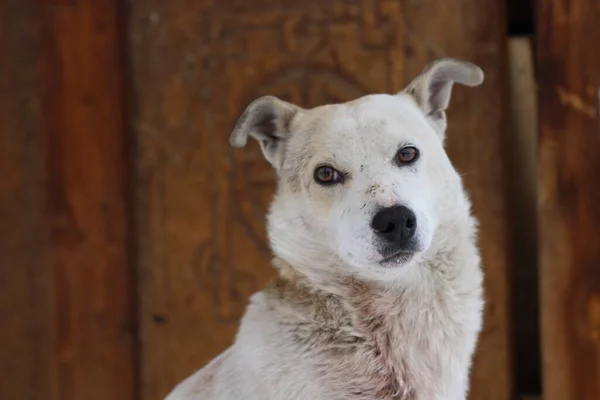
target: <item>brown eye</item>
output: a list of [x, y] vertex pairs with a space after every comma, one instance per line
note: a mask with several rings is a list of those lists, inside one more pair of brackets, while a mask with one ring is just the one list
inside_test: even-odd
[[397, 154], [397, 159], [399, 163], [404, 164], [408, 164], [412, 163], [417, 160], [419, 155], [419, 151], [414, 147], [410, 146], [408, 146], [399, 150]]
[[333, 168], [329, 166], [320, 166], [315, 170], [314, 174], [314, 178], [316, 182], [324, 185], [338, 183], [342, 181], [342, 177], [340, 173]]

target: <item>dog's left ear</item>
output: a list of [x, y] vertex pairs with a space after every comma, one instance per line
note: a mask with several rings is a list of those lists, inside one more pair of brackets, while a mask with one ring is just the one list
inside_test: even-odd
[[447, 125], [445, 111], [448, 107], [450, 101], [452, 88], [454, 83], [459, 83], [471, 87], [480, 85], [483, 81], [484, 77], [483, 71], [477, 66], [471, 63], [454, 59], [444, 58], [433, 62], [426, 67], [423, 72], [412, 81], [402, 93], [407, 94], [413, 98], [422, 110], [429, 121], [443, 141], [445, 137], [446, 125]]
[[245, 110], [237, 122], [230, 137], [230, 144], [234, 147], [238, 148], [246, 146], [248, 135], [259, 141], [265, 159], [270, 162], [278, 172], [281, 168], [284, 160], [285, 142], [290, 133], [289, 128], [290, 122], [300, 109], [299, 107], [279, 99], [273, 96], [263, 96], [253, 101]]

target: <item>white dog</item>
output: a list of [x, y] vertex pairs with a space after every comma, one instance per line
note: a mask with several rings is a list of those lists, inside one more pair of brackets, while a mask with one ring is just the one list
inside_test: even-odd
[[470, 365], [482, 319], [482, 273], [476, 241], [476, 226], [460, 177], [451, 164], [443, 148], [446, 125], [445, 111], [449, 103], [453, 82], [475, 87], [483, 81], [483, 72], [473, 64], [445, 58], [433, 63], [403, 91], [394, 95], [369, 95], [351, 102], [304, 109], [270, 96], [252, 101], [239, 120], [230, 138], [233, 147], [244, 147], [249, 135], [259, 141], [265, 157], [278, 173], [278, 188], [268, 216], [268, 232], [278, 276], [266, 289], [252, 296], [234, 345], [175, 388], [167, 400], [464, 400], [468, 389]]

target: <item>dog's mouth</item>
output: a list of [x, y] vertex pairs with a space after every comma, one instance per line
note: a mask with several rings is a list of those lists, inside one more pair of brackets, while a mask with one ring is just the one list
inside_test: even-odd
[[380, 260], [378, 264], [385, 265], [392, 265], [403, 264], [410, 260], [414, 254], [414, 252], [402, 250], [393, 253]]

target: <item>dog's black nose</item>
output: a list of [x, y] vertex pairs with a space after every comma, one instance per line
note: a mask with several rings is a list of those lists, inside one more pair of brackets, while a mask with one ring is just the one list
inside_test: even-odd
[[407, 207], [398, 205], [383, 209], [378, 212], [373, 219], [371, 224], [374, 231], [381, 237], [392, 243], [396, 244], [400, 247], [404, 247], [415, 234], [417, 226], [416, 214]]

